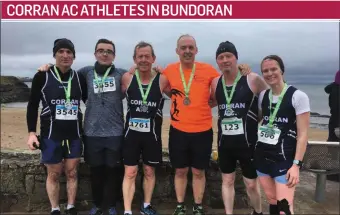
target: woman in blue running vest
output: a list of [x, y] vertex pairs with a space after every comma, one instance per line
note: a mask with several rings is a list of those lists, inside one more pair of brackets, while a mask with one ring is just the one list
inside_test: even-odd
[[280, 214], [280, 211], [286, 214], [293, 214], [293, 200], [296, 185], [299, 183], [299, 174], [305, 152], [308, 139], [308, 134], [310, 111], [309, 98], [305, 93], [288, 84], [284, 80], [284, 65], [282, 60], [279, 56], [271, 55], [264, 58], [261, 64], [261, 69], [264, 79], [270, 88], [260, 93], [259, 100], [259, 112], [261, 121], [258, 131], [258, 140], [255, 147], [255, 163], [260, 183], [266, 195], [268, 201], [270, 205], [269, 210], [270, 214]]

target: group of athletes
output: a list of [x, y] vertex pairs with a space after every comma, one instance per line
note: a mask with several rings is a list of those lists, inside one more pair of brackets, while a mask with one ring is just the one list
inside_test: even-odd
[[[82, 153], [91, 170], [91, 188], [94, 206], [88, 214], [93, 215], [102, 215], [105, 211], [102, 206], [106, 204], [110, 215], [117, 215], [116, 204], [123, 195], [124, 215], [131, 215], [138, 166], [141, 157], [143, 162], [143, 187], [144, 197], [139, 212], [146, 215], [154, 215], [158, 214], [151, 202], [156, 181], [155, 167], [162, 162], [162, 142], [161, 135], [163, 119], [164, 93], [171, 98], [169, 141], [169, 155], [171, 164], [175, 171], [174, 184], [178, 203], [172, 215], [185, 215], [187, 210], [184, 202], [189, 168], [193, 174], [192, 181], [194, 203], [191, 212], [195, 215], [205, 215], [202, 203], [206, 185], [205, 171], [209, 166], [212, 151], [213, 137], [211, 108], [218, 106], [218, 161], [222, 175], [222, 196], [226, 214], [233, 214], [235, 171], [238, 161], [240, 165], [247, 193], [253, 208], [253, 215], [262, 214], [259, 184], [261, 185], [268, 200], [270, 214], [293, 214], [293, 201], [295, 188], [299, 181], [299, 172], [307, 145], [310, 111], [309, 99], [306, 94], [285, 82], [284, 77], [285, 68], [282, 59], [276, 55], [270, 55], [264, 58], [261, 63], [262, 77], [251, 71], [246, 64], [238, 64], [238, 53], [234, 44], [228, 41], [219, 43], [216, 52], [216, 62], [219, 68], [219, 73], [212, 65], [194, 60], [198, 50], [194, 37], [190, 35], [181, 35], [177, 41], [176, 53], [179, 57], [179, 62], [170, 64], [164, 69], [154, 66], [156, 55], [152, 45], [146, 42], [139, 42], [132, 53], [135, 64], [129, 71], [117, 68], [113, 64], [116, 54], [115, 43], [106, 39], [101, 39], [96, 43], [94, 53], [96, 60], [95, 65], [84, 67], [76, 72], [71, 67], [76, 56], [75, 48], [72, 42], [65, 38], [55, 40], [53, 48], [54, 64], [42, 65], [33, 78], [30, 98], [27, 108], [27, 122], [29, 135], [27, 145], [32, 150], [41, 149], [41, 161], [47, 168], [46, 188], [51, 205], [51, 215], [61, 214], [59, 204], [59, 180], [62, 173], [66, 174], [68, 203], [64, 213], [72, 215], [78, 214], [75, 204], [77, 189], [77, 169]], [[36, 131], [40, 101], [42, 105], [40, 116], [40, 135]], [[123, 101], [125, 97], [127, 104], [127, 113], [124, 121]], [[80, 105], [82, 100], [86, 105], [84, 120]]]

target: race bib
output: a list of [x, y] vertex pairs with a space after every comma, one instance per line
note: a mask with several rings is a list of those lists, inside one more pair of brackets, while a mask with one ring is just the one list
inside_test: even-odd
[[281, 131], [279, 129], [275, 128], [269, 128], [266, 126], [260, 126], [258, 130], [258, 141], [268, 144], [272, 145], [276, 145], [278, 143], [279, 137], [281, 133]]
[[150, 132], [150, 119], [135, 118], [131, 118], [129, 121], [129, 128], [132, 130], [140, 132]]
[[242, 119], [241, 119], [234, 117], [232, 118], [226, 118], [221, 121], [222, 134], [225, 135], [237, 135], [244, 134], [243, 123]]
[[78, 118], [78, 106], [73, 104], [71, 109], [68, 109], [64, 106], [66, 105], [56, 105], [56, 111], [55, 116], [56, 120], [77, 120]]
[[96, 93], [109, 92], [116, 91], [115, 78], [113, 77], [107, 77], [103, 83], [103, 85], [101, 84], [102, 82], [100, 77], [98, 81], [97, 82], [94, 78], [93, 83], [94, 93]]

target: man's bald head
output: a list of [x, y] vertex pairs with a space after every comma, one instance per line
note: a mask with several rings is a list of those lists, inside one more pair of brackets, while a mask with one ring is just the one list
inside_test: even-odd
[[196, 43], [196, 41], [194, 37], [188, 34], [184, 34], [180, 36], [177, 41], [177, 48], [179, 45], [180, 41], [185, 40], [192, 40], [193, 41], [195, 46], [197, 46]]
[[198, 51], [194, 37], [188, 34], [186, 34], [180, 36], [177, 41], [177, 45], [176, 52], [179, 56], [180, 60], [182, 64], [190, 64], [194, 63], [195, 59], [195, 55], [199, 52]]

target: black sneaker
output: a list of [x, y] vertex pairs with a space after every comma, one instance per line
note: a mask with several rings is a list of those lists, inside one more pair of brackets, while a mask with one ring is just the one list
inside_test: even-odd
[[94, 207], [90, 210], [89, 215], [103, 215], [103, 212], [100, 208]]
[[61, 215], [61, 212], [58, 210], [53, 210], [51, 213], [51, 215]]
[[173, 214], [174, 215], [186, 215], [186, 207], [182, 205], [177, 205], [177, 206]]
[[71, 207], [73, 208], [67, 209], [65, 210], [65, 214], [68, 215], [78, 215], [78, 213], [75, 207]]
[[148, 205], [145, 209], [143, 204], [141, 207], [140, 213], [144, 215], [158, 215], [156, 211], [152, 206], [153, 205]]
[[194, 206], [193, 209], [193, 215], [205, 215], [203, 208], [203, 206], [199, 205], [198, 206]]

